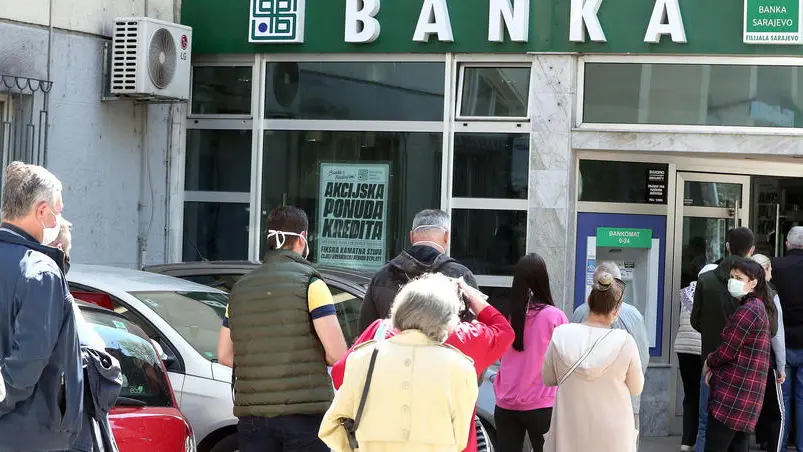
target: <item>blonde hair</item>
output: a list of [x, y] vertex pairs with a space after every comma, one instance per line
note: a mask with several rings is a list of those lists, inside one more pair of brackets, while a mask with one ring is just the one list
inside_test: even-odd
[[618, 306], [622, 299], [624, 288], [610, 272], [598, 270], [595, 275], [594, 283], [588, 300], [588, 304], [591, 312], [598, 314], [607, 315], [614, 311]]
[[753, 258], [751, 259], [759, 264], [766, 270], [771, 268], [771, 262], [770, 258], [764, 255], [760, 254], [755, 254], [750, 258]]

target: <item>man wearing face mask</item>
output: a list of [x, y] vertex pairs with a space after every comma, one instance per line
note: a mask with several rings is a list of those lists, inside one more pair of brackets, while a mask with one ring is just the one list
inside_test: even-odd
[[54, 242], [58, 234], [59, 219], [63, 206], [61, 184], [53, 174], [39, 166], [14, 162], [5, 169], [2, 208], [3, 223], [0, 227], [0, 376], [5, 385], [6, 397], [0, 404], [0, 452], [21, 451], [48, 451], [68, 449], [81, 429], [83, 412], [83, 372], [72, 302], [63, 273], [65, 260], [63, 251], [42, 244]]
[[440, 273], [453, 278], [463, 278], [465, 283], [476, 289], [477, 284], [471, 271], [446, 254], [450, 236], [450, 220], [445, 211], [432, 209], [419, 212], [414, 218], [410, 235], [411, 247], [400, 254], [379, 270], [373, 277], [367, 289], [360, 313], [360, 330], [364, 330], [376, 320], [388, 318], [395, 297], [401, 287], [413, 279], [427, 273]]
[[333, 399], [334, 392], [327, 369], [344, 355], [346, 347], [331, 293], [319, 274], [306, 259], [309, 251], [307, 240], [308, 220], [304, 211], [295, 207], [285, 206], [273, 210], [268, 217], [268, 248], [263, 265], [238, 281], [233, 288], [218, 342], [218, 362], [235, 368], [234, 413], [238, 418], [238, 447], [241, 452], [271, 451], [276, 452], [322, 452], [330, 450], [318, 438], [319, 426]]

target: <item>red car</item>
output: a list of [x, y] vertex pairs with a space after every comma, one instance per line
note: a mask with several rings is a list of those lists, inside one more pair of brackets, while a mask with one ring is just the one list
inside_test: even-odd
[[80, 309], [87, 322], [105, 343], [106, 351], [119, 360], [123, 376], [123, 386], [115, 408], [110, 412], [110, 421], [115, 438], [121, 452], [192, 452], [196, 450], [193, 432], [189, 423], [179, 409], [164, 365], [152, 343], [141, 329], [116, 312], [91, 304], [79, 302]]

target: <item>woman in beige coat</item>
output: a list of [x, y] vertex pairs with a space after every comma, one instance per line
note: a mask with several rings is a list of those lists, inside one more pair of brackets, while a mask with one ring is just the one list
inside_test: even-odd
[[342, 419], [355, 419], [365, 383], [373, 350], [378, 350], [374, 369], [364, 409], [356, 434], [360, 452], [460, 452], [466, 447], [478, 390], [476, 375], [472, 361], [454, 348], [442, 344], [459, 322], [460, 301], [456, 283], [442, 275], [429, 275], [408, 284], [398, 293], [391, 311], [391, 322], [401, 333], [386, 340], [366, 342], [354, 350], [348, 358], [343, 382], [323, 420], [319, 433], [320, 438], [335, 452], [351, 451]]
[[545, 452], [633, 452], [637, 450], [637, 433], [630, 396], [641, 394], [644, 381], [637, 346], [632, 336], [624, 330], [611, 329], [622, 302], [624, 283], [606, 272], [596, 273], [593, 289], [588, 301], [590, 313], [586, 321], [581, 324], [566, 324], [555, 329], [546, 356], [543, 368], [543, 379], [546, 386], [559, 386], [551, 421], [551, 429], [545, 436]]

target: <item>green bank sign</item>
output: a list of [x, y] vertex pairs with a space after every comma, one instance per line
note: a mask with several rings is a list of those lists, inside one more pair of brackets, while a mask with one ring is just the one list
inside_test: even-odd
[[648, 229], [607, 228], [602, 227], [597, 229], [596, 235], [597, 243], [597, 247], [614, 248], [652, 248], [652, 230]]
[[751, 44], [761, 44], [798, 45], [803, 44], [803, 37], [801, 31], [801, 0], [745, 0], [744, 43]]

